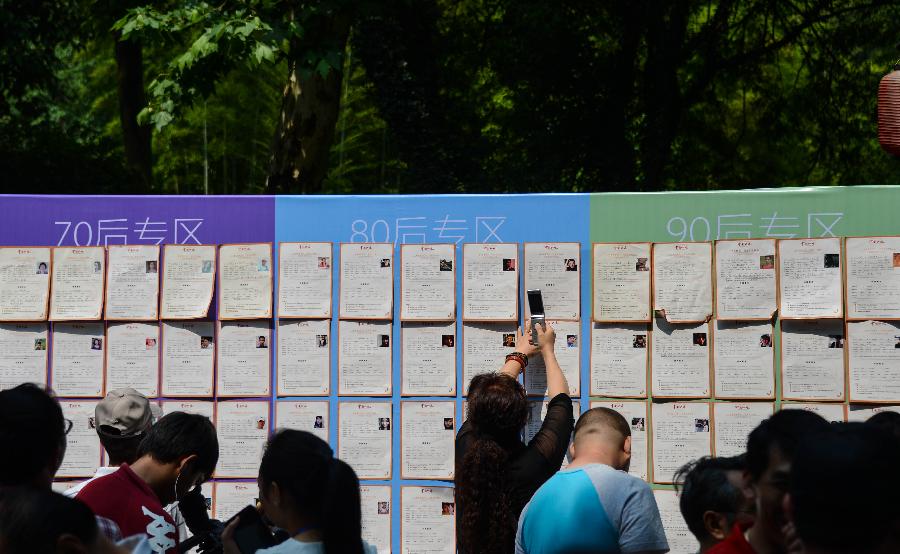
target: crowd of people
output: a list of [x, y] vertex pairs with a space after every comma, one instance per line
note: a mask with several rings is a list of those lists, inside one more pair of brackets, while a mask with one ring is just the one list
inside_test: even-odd
[[[617, 411], [600, 407], [587, 410], [575, 422], [568, 384], [555, 355], [555, 330], [549, 325], [536, 327], [537, 344], [528, 325], [515, 334], [515, 352], [508, 354], [499, 372], [475, 376], [470, 385], [466, 420], [455, 438], [457, 549], [463, 553], [666, 553], [670, 548], [650, 485], [628, 473], [632, 452], [631, 427]], [[176, 411], [161, 417], [153, 403], [133, 389], [111, 390], [95, 409], [94, 425], [109, 462], [91, 479], [58, 495], [50, 487], [66, 453], [66, 436], [72, 427], [52, 393], [38, 386], [25, 384], [0, 392], [0, 442], [11, 448], [0, 460], [0, 553], [177, 554], [189, 543], [188, 501], [212, 476], [220, 454], [214, 425], [205, 417]], [[884, 411], [861, 423], [830, 423], [810, 411], [785, 409], [769, 417], [750, 433], [744, 454], [734, 457], [705, 457], [683, 466], [676, 475], [680, 511], [702, 554], [900, 554], [900, 414]], [[363, 541], [359, 481], [352, 468], [336, 458], [328, 443], [310, 433], [283, 429], [269, 438], [259, 467], [259, 504], [229, 521], [214, 536], [220, 553], [247, 554], [241, 543], [247, 523], [258, 520], [268, 537], [251, 550], [268, 554], [317, 553], [374, 554], [375, 548]], [[526, 393], [518, 377], [538, 352], [546, 368], [549, 403], [540, 429], [527, 443], [522, 439], [529, 413]]]
[[[72, 421], [65, 419], [58, 401], [47, 391], [35, 385], [25, 384], [0, 392], [0, 442], [11, 448], [0, 460], [0, 554], [45, 554], [68, 553], [95, 554], [178, 554], [187, 543], [189, 524], [180, 512], [186, 497], [199, 493], [198, 487], [212, 477], [220, 454], [216, 432], [208, 417], [176, 411], [160, 417], [152, 403], [133, 389], [113, 389], [95, 408], [95, 429], [107, 454], [108, 466], [99, 468], [93, 478], [60, 494], [51, 490], [52, 481], [64, 458]], [[328, 443], [310, 433], [285, 429], [272, 436], [265, 447], [258, 475], [260, 521], [273, 530], [270, 546], [252, 551], [269, 554], [314, 554], [323, 553], [374, 554], [375, 549], [362, 540], [359, 482], [352, 468], [336, 458]], [[241, 518], [236, 516], [213, 540], [223, 554], [248, 554], [240, 545]]]
[[[553, 353], [555, 332], [538, 326], [538, 347], [529, 341], [530, 329], [518, 335], [515, 349], [499, 373], [475, 377], [469, 389], [468, 418], [458, 433], [456, 447], [457, 538], [460, 552], [533, 554], [568, 553], [663, 553], [671, 551], [650, 485], [627, 473], [631, 457], [631, 428], [620, 414], [606, 407], [591, 408], [574, 421], [568, 386]], [[707, 457], [687, 463], [676, 475], [680, 511], [702, 554], [900, 554], [900, 414], [884, 410], [865, 422], [831, 423], [809, 410], [783, 409], [765, 420], [750, 433], [744, 454], [734, 457]], [[521, 438], [526, 421], [525, 391], [515, 378], [538, 351], [546, 362], [550, 402], [540, 431], [526, 444]], [[560, 470], [567, 453], [571, 462]]]

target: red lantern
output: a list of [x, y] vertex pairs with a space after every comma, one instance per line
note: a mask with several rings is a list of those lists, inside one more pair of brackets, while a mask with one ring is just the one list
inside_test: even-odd
[[895, 65], [893, 71], [882, 78], [879, 85], [877, 114], [878, 118], [878, 139], [883, 149], [895, 156], [900, 156], [900, 65]]

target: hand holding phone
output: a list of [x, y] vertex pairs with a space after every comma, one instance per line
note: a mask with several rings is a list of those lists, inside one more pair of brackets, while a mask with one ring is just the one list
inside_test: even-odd
[[544, 321], [540, 327], [535, 327], [540, 342], [540, 346], [539, 350], [544, 354], [548, 350], [553, 351], [556, 337], [555, 329], [551, 325]]
[[225, 554], [251, 554], [261, 549], [274, 546], [278, 543], [254, 506], [247, 506], [227, 522], [222, 538], [223, 546]]
[[538, 325], [542, 326], [544, 331], [546, 331], [546, 325], [545, 321], [544, 308], [541, 291], [540, 289], [527, 290], [527, 297], [529, 305], [529, 311], [531, 315], [531, 328], [532, 342], [536, 347], [540, 347], [539, 337], [537, 330]]

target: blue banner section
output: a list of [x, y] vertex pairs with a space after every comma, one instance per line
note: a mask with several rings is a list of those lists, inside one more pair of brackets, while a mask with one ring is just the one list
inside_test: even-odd
[[[367, 197], [276, 197], [275, 202], [275, 242], [302, 241], [330, 241], [335, 243], [335, 268], [340, 268], [339, 251], [341, 242], [390, 242], [395, 244], [395, 260], [399, 263], [399, 244], [456, 243], [458, 267], [462, 267], [462, 243], [517, 242], [581, 242], [581, 325], [582, 345], [590, 341], [590, 272], [589, 195], [486, 195], [481, 196], [389, 196]], [[404, 485], [447, 485], [441, 482], [401, 480], [400, 475], [400, 405], [401, 395], [399, 296], [401, 280], [397, 276], [394, 283], [393, 360], [392, 374], [393, 432], [393, 478], [390, 482], [372, 481], [371, 484], [390, 484], [395, 508], [392, 512], [392, 551], [400, 552], [400, 487]], [[458, 428], [463, 418], [462, 334], [461, 313], [462, 271], [457, 271], [457, 371], [456, 422]], [[337, 405], [340, 400], [358, 401], [359, 397], [339, 397], [337, 393], [337, 343], [332, 341], [332, 355], [330, 409], [330, 444], [337, 450]], [[583, 409], [587, 409], [589, 388], [589, 358], [585, 353], [581, 357], [581, 400]], [[339, 273], [336, 269], [333, 287], [334, 311], [336, 315], [339, 296]], [[331, 326], [332, 337], [337, 337], [337, 315]], [[520, 302], [525, 295], [520, 280]], [[498, 370], [503, 361], [498, 357]]]

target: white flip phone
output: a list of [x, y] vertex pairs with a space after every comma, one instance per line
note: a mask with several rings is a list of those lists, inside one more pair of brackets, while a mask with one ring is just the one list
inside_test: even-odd
[[536, 346], [540, 346], [537, 333], [536, 326], [541, 324], [546, 332], [544, 308], [541, 291], [540, 289], [534, 289], [532, 290], [527, 290], [527, 297], [529, 305], [529, 309], [531, 316], [531, 325], [532, 343]]

